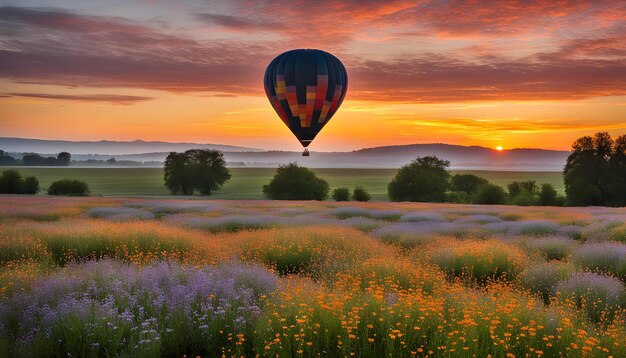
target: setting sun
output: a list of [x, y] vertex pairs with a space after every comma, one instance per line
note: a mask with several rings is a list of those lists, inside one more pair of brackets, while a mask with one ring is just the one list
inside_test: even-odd
[[496, 150], [501, 151], [503, 150], [503, 147], [502, 146], [498, 146], [497, 145]]

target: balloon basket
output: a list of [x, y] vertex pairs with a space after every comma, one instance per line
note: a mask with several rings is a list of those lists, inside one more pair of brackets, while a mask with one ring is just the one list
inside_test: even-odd
[[302, 156], [306, 156], [306, 157], [310, 156], [310, 154], [307, 148], [305, 148], [304, 153], [303, 151]]

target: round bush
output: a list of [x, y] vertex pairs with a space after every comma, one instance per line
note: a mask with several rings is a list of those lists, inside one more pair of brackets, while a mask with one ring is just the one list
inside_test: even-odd
[[371, 196], [362, 186], [358, 186], [354, 189], [352, 197], [353, 196], [354, 201], [365, 202], [371, 200]]
[[328, 197], [329, 187], [328, 183], [324, 180], [316, 176], [314, 172], [307, 168], [301, 167], [294, 163], [279, 166], [273, 178], [268, 185], [263, 186], [263, 192], [267, 198], [278, 200], [324, 200]]
[[89, 194], [89, 190], [88, 185], [84, 182], [78, 180], [72, 179], [64, 179], [53, 182], [48, 189], [48, 195], [57, 195], [80, 196], [85, 196]]
[[333, 200], [338, 201], [348, 201], [350, 197], [350, 192], [348, 188], [337, 188], [335, 189], [334, 189], [331, 196]]

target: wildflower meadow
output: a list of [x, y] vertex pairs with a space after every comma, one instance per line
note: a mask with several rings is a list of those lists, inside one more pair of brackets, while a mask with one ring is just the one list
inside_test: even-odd
[[80, 197], [58, 198], [3, 196], [0, 202], [0, 356], [111, 357], [239, 356], [296, 357], [427, 357], [626, 357], [626, 209], [492, 206], [443, 204], [182, 200]]

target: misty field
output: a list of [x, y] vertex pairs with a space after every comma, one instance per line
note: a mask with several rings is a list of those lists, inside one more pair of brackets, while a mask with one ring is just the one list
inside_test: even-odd
[[0, 196], [0, 356], [255, 356], [394, 356], [514, 357], [555, 356], [626, 357], [626, 209], [602, 208], [555, 208], [404, 203], [363, 203], [133, 199], [123, 198], [61, 198]]
[[[13, 167], [24, 176], [36, 176], [44, 189], [53, 181], [65, 178], [78, 179], [87, 182], [93, 194], [109, 196], [161, 196], [170, 194], [163, 184], [163, 170], [159, 168], [57, 168]], [[362, 169], [340, 168], [318, 168], [312, 170], [319, 176], [329, 182], [331, 188], [363, 186], [372, 194], [372, 199], [376, 201], [387, 201], [387, 185], [396, 173], [398, 169]], [[232, 178], [221, 190], [213, 194], [211, 198], [222, 199], [262, 199], [262, 186], [270, 181], [275, 172], [274, 168], [236, 168], [230, 168]], [[452, 171], [453, 174], [471, 173], [483, 177], [495, 184], [504, 186], [514, 181], [536, 180], [538, 184], [549, 183], [560, 193], [564, 195], [564, 185], [560, 172], [479, 171]]]

